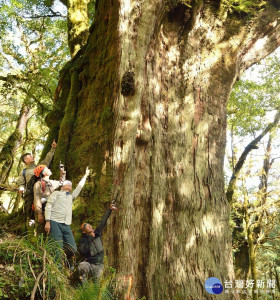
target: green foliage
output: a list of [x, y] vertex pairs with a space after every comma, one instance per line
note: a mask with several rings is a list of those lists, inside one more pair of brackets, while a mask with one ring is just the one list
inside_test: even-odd
[[95, 0], [91, 0], [90, 2], [89, 0], [88, 7], [88, 16], [90, 24], [92, 24], [93, 20], [94, 22], [95, 12], [95, 5], [96, 1]]
[[78, 290], [75, 295], [75, 300], [113, 300], [114, 298], [111, 291], [110, 290], [106, 284], [104, 286], [103, 282], [100, 283], [89, 281], [84, 286], [79, 289]]
[[48, 15], [47, 9], [43, 6], [42, 1], [36, 1], [36, 6], [29, 1], [4, 1], [5, 5], [1, 6], [0, 23], [1, 59], [0, 72], [7, 77], [6, 83], [2, 85], [2, 89], [8, 89], [7, 94], [19, 98], [25, 98], [24, 100], [28, 106], [39, 108], [38, 114], [44, 113], [52, 108], [52, 98], [56, 87], [59, 74], [58, 73], [62, 66], [69, 57], [67, 51], [67, 33], [66, 20], [63, 18], [37, 17], [37, 15], [41, 16]]
[[262, 90], [258, 89], [258, 84], [249, 80], [243, 80], [236, 83], [232, 92], [228, 106], [228, 113], [229, 117], [228, 122], [229, 126], [233, 129], [234, 133], [243, 136], [253, 133], [264, 128], [264, 124], [260, 121], [265, 115], [265, 106], [258, 94]]
[[57, 83], [59, 70], [68, 58], [67, 45], [67, 30], [65, 18], [59, 18], [43, 17], [48, 14], [48, 10], [43, 6], [42, 1], [36, 1], [36, 5], [30, 1], [10, 1], [6, 0], [1, 8], [0, 19], [0, 28], [1, 54], [0, 69], [1, 75], [6, 76], [7, 80], [2, 86], [2, 90], [6, 89], [6, 97], [22, 99], [29, 106], [38, 108], [38, 114], [44, 113], [52, 108], [52, 99]]
[[273, 54], [263, 61], [260, 66], [262, 69], [259, 74], [259, 77], [253, 80], [248, 77], [254, 72], [254, 68], [246, 75], [234, 85], [228, 104], [228, 124], [234, 134], [243, 137], [249, 134], [254, 135], [259, 131], [263, 130], [271, 121], [274, 112], [280, 104], [280, 59], [277, 54]]
[[233, 12], [249, 14], [253, 14], [263, 8], [267, 3], [267, 1], [263, 0], [222, 0], [221, 5], [222, 3], [222, 6], [228, 9], [231, 13]]
[[[31, 108], [32, 116], [29, 121], [25, 134], [22, 147], [18, 149], [17, 153], [13, 153], [15, 162], [19, 161], [20, 151], [31, 152], [39, 154], [43, 144], [45, 143], [48, 130], [44, 120], [47, 113], [52, 109], [53, 103], [53, 96], [58, 82], [59, 72], [62, 67], [69, 58], [69, 53], [67, 43], [67, 19], [57, 12], [55, 6], [51, 6], [54, 1], [50, 1], [48, 8], [44, 0], [34, 0], [30, 1], [22, 0], [0, 0], [0, 103], [1, 107], [0, 118], [1, 127], [0, 130], [0, 149], [5, 146], [9, 136], [14, 132], [20, 109], [23, 103]], [[19, 171], [20, 163], [12, 168], [9, 180], [11, 183]]]
[[32, 236], [20, 238], [10, 235], [2, 234], [3, 240], [0, 245], [0, 268], [1, 272], [0, 281], [0, 299], [29, 299], [35, 283], [35, 280], [43, 270], [45, 264], [45, 272], [40, 281], [36, 294], [35, 299], [41, 299], [44, 293], [46, 300], [51, 299], [76, 300], [80, 299], [93, 300], [113, 300], [113, 286], [115, 275], [115, 270], [109, 272], [108, 276], [103, 278], [99, 283], [89, 280], [84, 286], [78, 285], [73, 282], [73, 277], [70, 283], [71, 274], [69, 270], [55, 261], [54, 257], [57, 250], [55, 243], [42, 237], [36, 238]]

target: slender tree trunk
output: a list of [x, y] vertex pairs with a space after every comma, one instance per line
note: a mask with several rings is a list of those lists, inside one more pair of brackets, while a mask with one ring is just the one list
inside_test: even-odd
[[[22, 147], [22, 156], [25, 152], [26, 154], [26, 147], [29, 141], [29, 138], [28, 123], [25, 129], [25, 136], [24, 141]], [[12, 212], [13, 213], [17, 211], [18, 211], [20, 203], [22, 199], [22, 195], [19, 193], [17, 193], [16, 199], [15, 199], [13, 207]], [[22, 165], [23, 163], [21, 159], [18, 162], [16, 170], [18, 175], [22, 172]]]
[[267, 197], [268, 180], [269, 170], [270, 172], [272, 162], [269, 160], [271, 160], [272, 142], [272, 136], [270, 133], [269, 139], [267, 144], [265, 158], [263, 164], [263, 170], [260, 177], [260, 181], [259, 190], [261, 194], [261, 201], [260, 205], [264, 205], [266, 201]]
[[240, 245], [235, 253], [234, 258], [234, 266], [236, 279], [237, 278], [241, 280], [247, 280], [248, 278], [250, 263], [248, 247], [248, 243], [246, 240], [245, 242], [242, 240]]
[[256, 257], [256, 245], [254, 245], [254, 239], [251, 221], [250, 218], [249, 211], [248, 198], [246, 194], [244, 204], [245, 215], [245, 219], [247, 235], [248, 244], [249, 262], [252, 280], [254, 280], [254, 284], [252, 290], [252, 294], [253, 300], [258, 300], [258, 294], [254, 292], [257, 288], [257, 278]]
[[258, 290], [257, 287], [257, 277], [256, 258], [256, 252], [257, 250], [254, 244], [254, 241], [252, 232], [249, 227], [247, 232], [248, 236], [249, 251], [250, 265], [251, 277], [254, 281], [254, 284], [252, 290], [252, 296], [253, 300], [258, 300], [258, 293], [256, 293], [254, 292]]
[[[223, 164], [226, 134], [226, 105], [233, 84], [242, 71], [277, 47], [279, 43], [279, 25], [273, 27], [270, 23], [279, 15], [273, 6], [261, 12], [264, 18], [258, 18], [251, 22], [226, 13], [215, 1], [196, 1], [191, 9], [181, 3], [171, 6], [166, 6], [166, 1], [156, 0], [139, 2], [126, 0], [116, 1], [97, 1], [95, 22], [86, 47], [68, 63], [62, 73], [56, 96], [54, 112], [46, 118], [51, 127], [48, 142], [59, 135], [57, 152], [54, 159], [54, 165], [64, 158], [69, 176], [76, 182], [88, 164], [97, 174], [95, 184], [90, 178], [82, 195], [87, 202], [87, 214], [97, 220], [110, 200], [111, 191], [116, 192], [117, 184], [121, 189], [121, 197], [118, 203], [119, 211], [110, 217], [107, 234], [104, 240], [109, 260], [109, 265], [116, 268], [119, 297], [123, 299], [131, 282], [130, 298], [134, 300], [144, 296], [148, 299], [215, 299], [204, 290], [205, 279], [217, 276], [222, 282], [234, 279], [231, 249], [231, 236], [229, 224], [229, 206], [224, 191]], [[69, 117], [67, 109], [68, 104], [75, 108], [71, 130], [66, 130], [64, 125]], [[58, 149], [65, 146], [62, 140], [67, 140], [66, 154]], [[266, 43], [255, 45], [266, 34]], [[236, 296], [224, 294], [222, 299], [232, 299]], [[72, 73], [77, 72], [74, 89]], [[59, 134], [54, 126], [61, 126]]]
[[8, 178], [9, 174], [14, 162], [14, 157], [15, 153], [22, 143], [22, 140], [23, 134], [27, 125], [28, 120], [30, 117], [30, 109], [24, 104], [23, 103], [19, 116], [16, 127], [13, 133], [11, 134], [6, 143], [3, 147], [0, 153], [0, 163], [1, 167], [0, 178], [0, 183], [5, 183]]
[[276, 266], [274, 266], [274, 272], [273, 272], [275, 276], [277, 288], [279, 293], [280, 291], [280, 282], [278, 272]]

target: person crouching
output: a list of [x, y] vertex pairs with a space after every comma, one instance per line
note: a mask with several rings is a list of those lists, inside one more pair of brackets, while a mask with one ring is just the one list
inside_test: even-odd
[[96, 279], [99, 279], [102, 273], [104, 267], [103, 263], [104, 259], [104, 250], [101, 237], [102, 237], [102, 232], [106, 225], [107, 220], [110, 215], [112, 210], [116, 210], [117, 209], [114, 204], [111, 204], [109, 209], [105, 213], [102, 218], [97, 228], [94, 230], [90, 224], [84, 222], [81, 226], [82, 236], [78, 248], [78, 250], [85, 258], [83, 262], [79, 263], [78, 268], [78, 272], [80, 276], [80, 279], [83, 284], [86, 282], [87, 278], [92, 277]]

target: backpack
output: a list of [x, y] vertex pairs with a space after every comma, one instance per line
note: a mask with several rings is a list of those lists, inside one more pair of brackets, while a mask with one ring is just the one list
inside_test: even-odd
[[[44, 194], [46, 188], [46, 184], [45, 180], [39, 178], [34, 175], [32, 176], [34, 176], [38, 179], [33, 179], [33, 181], [35, 181], [34, 185], [33, 183], [32, 181], [30, 184], [30, 188], [32, 187], [32, 191], [35, 184], [38, 181], [42, 182], [41, 183], [42, 190], [42, 194]], [[32, 193], [33, 197], [31, 198], [33, 198], [32, 203], [32, 210], [35, 211], [34, 200], [34, 193]], [[46, 203], [42, 203], [42, 209], [44, 213], [45, 209]], [[32, 179], [31, 177], [30, 181]], [[33, 184], [33, 186], [31, 186], [32, 184]]]
[[[26, 205], [25, 206], [28, 211], [26, 212], [31, 219], [34, 219], [34, 212], [35, 210], [33, 202], [34, 202], [34, 194], [33, 190], [34, 186], [37, 181], [41, 180], [42, 188], [43, 193], [44, 193], [46, 186], [46, 182], [38, 177], [34, 175], [32, 175], [32, 176], [28, 182], [26, 182], [26, 169], [24, 169], [23, 172], [23, 176], [25, 180], [25, 183], [26, 191], [24, 194], [25, 202], [29, 202], [24, 204]], [[42, 208], [45, 209], [45, 205], [43, 205]]]
[[[26, 184], [26, 177], [25, 172], [26, 174], [26, 169], [24, 169], [23, 172], [23, 176], [25, 180], [25, 184], [26, 190], [25, 195], [24, 193], [25, 196], [30, 194], [32, 193], [33, 195], [33, 189], [35, 184], [39, 179], [40, 181], [40, 178], [34, 175], [32, 175], [32, 176], [28, 182]], [[43, 193], [44, 193], [46, 186], [46, 184], [44, 180], [41, 180], [42, 185], [42, 189]]]

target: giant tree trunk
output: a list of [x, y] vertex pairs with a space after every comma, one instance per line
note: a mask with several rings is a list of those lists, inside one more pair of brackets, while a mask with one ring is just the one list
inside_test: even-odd
[[[248, 16], [229, 14], [215, 1], [194, 1], [192, 9], [177, 1], [150, 0], [141, 2], [124, 0], [116, 1], [97, 1], [96, 16], [87, 45], [67, 65], [62, 72], [55, 98], [54, 111], [45, 119], [51, 128], [47, 144], [58, 135], [58, 147], [54, 160], [55, 168], [61, 159], [66, 164], [68, 175], [76, 182], [89, 164], [97, 174], [95, 183], [89, 181], [83, 195], [87, 201], [87, 215], [98, 219], [110, 199], [110, 193], [120, 186], [122, 196], [118, 204], [120, 209], [109, 221], [106, 243], [109, 265], [117, 269], [119, 294], [124, 296], [128, 283], [133, 283], [129, 299], [137, 299], [145, 295], [147, 299], [215, 299], [203, 289], [205, 280], [212, 276], [217, 277], [223, 282], [234, 278], [231, 249], [231, 236], [229, 224], [229, 206], [224, 193], [223, 163], [226, 137], [226, 105], [232, 86], [239, 75], [252, 64], [273, 51], [280, 42], [280, 26], [275, 20], [279, 15], [275, 7], [269, 7], [258, 14], [263, 15], [253, 20]], [[233, 299], [233, 295], [224, 294], [222, 299]]]

